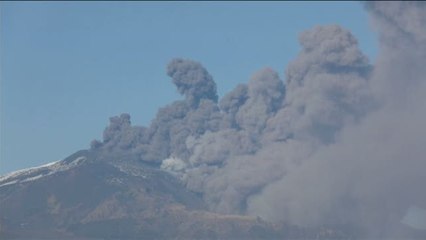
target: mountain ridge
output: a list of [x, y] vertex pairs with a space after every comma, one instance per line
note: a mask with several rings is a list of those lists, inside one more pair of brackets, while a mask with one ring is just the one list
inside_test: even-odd
[[118, 239], [260, 239], [309, 238], [323, 234], [327, 236], [342, 236], [342, 233], [332, 230], [308, 230], [284, 224], [266, 222], [258, 217], [234, 215], [227, 215], [211, 212], [207, 208], [199, 194], [190, 191], [173, 175], [159, 168], [129, 158], [109, 155], [91, 150], [81, 150], [60, 161], [11, 173], [0, 178], [0, 238], [5, 239]]
[[[188, 218], [199, 219], [211, 219], [220, 215], [205, 212], [205, 206], [200, 198], [186, 189], [168, 173], [162, 170], [146, 166], [138, 168], [129, 164], [113, 164], [109, 161], [100, 161], [92, 151], [79, 151], [64, 160], [18, 172], [2, 178], [0, 182], [1, 221], [0, 237], [5, 238], [33, 237], [48, 238], [117, 238], [137, 238], [141, 236], [150, 236], [156, 238], [168, 238], [183, 230], [176, 229], [168, 233], [159, 229], [161, 225], [175, 225], [181, 228], [190, 228]], [[228, 217], [232, 223], [235, 217]], [[181, 217], [188, 219], [180, 222]], [[241, 221], [242, 217], [234, 222]]]

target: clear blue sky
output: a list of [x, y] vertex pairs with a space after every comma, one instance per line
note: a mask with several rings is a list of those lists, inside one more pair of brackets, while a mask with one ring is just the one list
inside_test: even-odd
[[100, 139], [109, 117], [124, 112], [131, 113], [133, 125], [148, 125], [159, 107], [181, 98], [165, 72], [166, 64], [174, 57], [189, 58], [201, 62], [213, 76], [218, 86], [219, 96], [223, 95], [239, 83], [247, 81], [252, 73], [266, 66], [271, 67], [283, 75], [286, 64], [294, 58], [300, 49], [297, 41], [299, 32], [320, 24], [338, 24], [350, 30], [358, 39], [362, 50], [373, 59], [376, 53], [376, 38], [370, 27], [368, 16], [359, 2], [108, 2], [1, 2], [0, 62], [1, 111], [0, 174], [61, 159], [78, 150], [89, 147], [91, 139]]

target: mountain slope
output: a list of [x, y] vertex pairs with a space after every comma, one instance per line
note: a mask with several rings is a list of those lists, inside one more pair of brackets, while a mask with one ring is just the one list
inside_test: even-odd
[[0, 238], [5, 239], [13, 238], [74, 239], [114, 238], [127, 239], [154, 239], [220, 238], [279, 238], [289, 234], [301, 235], [296, 228], [285, 233], [277, 226], [252, 217], [223, 215], [206, 211], [202, 199], [182, 186], [179, 181], [165, 171], [128, 159], [103, 155], [92, 151], [79, 151], [66, 159], [50, 164], [13, 173], [0, 178]]

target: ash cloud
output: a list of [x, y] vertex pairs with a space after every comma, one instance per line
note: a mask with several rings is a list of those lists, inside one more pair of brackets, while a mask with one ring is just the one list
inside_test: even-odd
[[350, 124], [344, 123], [335, 143], [319, 147], [297, 167], [277, 181], [269, 184], [258, 194], [250, 198], [248, 212], [275, 220], [284, 219], [302, 225], [328, 222], [332, 224], [345, 223], [362, 226], [368, 236], [389, 238], [393, 237], [404, 238], [408, 232], [400, 223], [407, 211], [414, 206], [426, 209], [426, 193], [422, 188], [426, 178], [424, 170], [426, 166], [424, 143], [425, 128], [421, 125], [426, 121], [425, 95], [426, 91], [425, 76], [426, 55], [424, 37], [426, 20], [426, 7], [424, 3], [414, 2], [395, 2], [389, 3], [375, 2], [367, 5], [380, 36], [380, 52], [369, 81], [368, 86], [376, 104], [358, 123]]
[[218, 98], [216, 90], [216, 84], [210, 74], [202, 67], [200, 63], [194, 61], [181, 59], [177, 58], [179, 59], [174, 59], [168, 64], [167, 69], [167, 74], [171, 77], [179, 92], [180, 93], [185, 95], [186, 101], [190, 104], [198, 104], [201, 99], [209, 99], [217, 103]]
[[92, 143], [93, 150], [114, 153], [131, 152], [141, 161], [154, 163], [179, 177], [189, 189], [200, 193], [211, 210], [223, 213], [249, 214], [273, 221], [283, 221], [303, 226], [340, 225], [346, 224], [362, 229], [364, 236], [383, 237], [405, 237], [408, 231], [400, 221], [411, 222], [405, 215], [409, 209], [426, 208], [426, 193], [422, 186], [426, 179], [425, 143], [426, 101], [426, 5], [421, 2], [374, 2], [365, 4], [379, 35], [380, 49], [377, 61], [373, 65], [360, 50], [356, 39], [348, 30], [336, 25], [316, 26], [299, 34], [301, 52], [287, 67], [283, 81], [273, 69], [266, 68], [256, 72], [248, 82], [240, 85], [219, 100], [213, 78], [201, 64], [191, 60], [173, 59], [167, 67], [167, 73], [184, 98], [160, 109], [149, 127], [131, 126], [129, 114], [111, 118], [102, 142], [96, 141]]
[[366, 58], [359, 49], [356, 39], [350, 32], [336, 25], [329, 26], [317, 26], [310, 30], [301, 33], [299, 39], [303, 49], [296, 58], [289, 65], [286, 70], [286, 81], [287, 94], [284, 107], [280, 109], [275, 117], [269, 121], [268, 131], [270, 132], [272, 140], [277, 140], [292, 136], [298, 139], [316, 138], [319, 142], [332, 142], [335, 134], [345, 123], [356, 120], [366, 112], [372, 103], [366, 86], [368, 76], [371, 70], [371, 66]]

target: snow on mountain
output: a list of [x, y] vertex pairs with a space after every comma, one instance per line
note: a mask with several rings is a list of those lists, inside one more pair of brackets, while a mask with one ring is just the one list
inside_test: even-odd
[[48, 163], [37, 167], [33, 167], [12, 172], [2, 176], [0, 176], [0, 187], [20, 183], [29, 182], [47, 176], [60, 172], [73, 168], [79, 165], [85, 161], [87, 157], [81, 156], [70, 162], [63, 160]]

